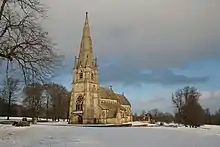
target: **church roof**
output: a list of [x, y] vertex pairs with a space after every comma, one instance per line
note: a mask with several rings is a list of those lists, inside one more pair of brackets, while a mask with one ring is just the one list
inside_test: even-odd
[[118, 102], [118, 98], [117, 95], [114, 93], [115, 92], [110, 89], [108, 89], [101, 87], [100, 86], [99, 91], [100, 97], [104, 99], [108, 99], [117, 100]]
[[101, 103], [100, 105], [101, 109], [106, 110], [118, 110], [116, 109], [120, 108], [120, 110], [124, 110], [125, 112], [126, 109], [120, 105], [116, 104], [108, 103]]
[[101, 87], [99, 89], [99, 93], [101, 98], [106, 99], [116, 100], [122, 105], [130, 105], [130, 103], [124, 95], [119, 94], [115, 93], [112, 89], [108, 89]]
[[130, 103], [124, 95], [120, 94], [116, 94], [120, 103], [120, 104], [125, 105], [132, 105]]

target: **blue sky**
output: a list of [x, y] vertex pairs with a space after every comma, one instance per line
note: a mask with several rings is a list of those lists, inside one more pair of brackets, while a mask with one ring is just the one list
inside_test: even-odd
[[159, 110], [172, 112], [171, 97], [172, 92], [187, 85], [192, 85], [198, 88], [202, 94], [201, 103], [206, 107], [210, 107], [212, 111], [220, 107], [220, 19], [219, 15], [220, 11], [220, 0], [186, 0], [182, 1], [170, 0], [138, 0], [134, 1], [120, 0], [95, 0], [91, 1], [85, 0], [78, 1], [74, 0], [63, 0], [61, 1], [45, 0], [48, 7], [48, 19], [44, 22], [44, 26], [57, 46], [59, 53], [65, 56], [62, 68], [57, 71], [57, 77], [53, 80], [66, 86], [71, 90], [72, 72], [74, 57], [78, 55], [85, 14], [88, 10], [93, 44], [93, 50], [98, 58], [100, 75], [100, 83], [107, 87], [112, 84], [114, 90], [120, 93], [124, 92], [132, 104], [133, 111], [149, 110], [153, 108], [158, 108]]
[[[178, 81], [181, 81], [180, 84], [171, 82], [171, 84], [167, 83], [163, 84], [163, 80], [155, 83], [151, 82], [146, 82], [127, 84], [123, 84], [127, 81], [119, 81], [121, 82], [114, 81], [112, 82], [105, 78], [105, 75], [102, 74], [104, 69], [100, 68], [100, 74], [101, 78], [100, 82], [103, 86], [107, 87], [112, 84], [114, 90], [119, 93], [125, 93], [125, 94], [131, 102], [133, 106], [133, 111], [141, 112], [143, 110], [149, 110], [155, 108], [157, 108], [162, 111], [172, 112], [173, 108], [171, 102], [171, 94], [176, 91], [176, 90], [185, 86], [190, 85], [194, 86], [199, 89], [199, 91], [207, 94], [203, 94], [201, 100], [204, 107], [210, 107], [213, 113], [220, 105], [220, 81], [220, 74], [219, 76], [220, 70], [220, 60], [215, 59], [211, 59], [207, 60], [205, 59], [197, 62], [193, 62], [188, 65], [185, 65], [179, 68], [170, 68], [174, 73], [178, 75], [183, 75], [187, 77], [207, 77], [207, 80], [201, 81], [196, 82], [188, 80], [184, 81], [175, 79]], [[71, 89], [72, 74], [70, 73], [62, 76], [58, 76], [55, 81], [63, 84], [69, 88], [67, 89]], [[213, 92], [217, 92], [217, 95], [212, 95]], [[163, 74], [161, 74], [161, 78], [165, 78]], [[130, 78], [133, 76], [126, 75]], [[107, 82], [103, 81], [107, 80]]]

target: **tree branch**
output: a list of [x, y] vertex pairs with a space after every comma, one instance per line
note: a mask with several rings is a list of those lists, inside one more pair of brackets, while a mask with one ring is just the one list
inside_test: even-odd
[[0, 8], [0, 20], [1, 20], [3, 12], [4, 12], [4, 8], [6, 4], [7, 0], [3, 0]]

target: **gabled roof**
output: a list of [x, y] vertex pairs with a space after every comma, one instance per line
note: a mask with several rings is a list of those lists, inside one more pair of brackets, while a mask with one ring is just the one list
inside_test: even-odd
[[101, 87], [99, 87], [99, 92], [100, 98], [107, 99], [116, 100], [122, 105], [129, 105], [130, 107], [130, 103], [124, 95], [119, 94], [115, 93], [112, 89], [108, 89]]
[[104, 99], [108, 99], [117, 100], [118, 101], [117, 95], [114, 93], [115, 92], [110, 89], [108, 89], [101, 87], [99, 87], [99, 93], [100, 97]]
[[130, 103], [125, 96], [121, 94], [117, 94], [118, 99], [121, 105], [132, 105]]

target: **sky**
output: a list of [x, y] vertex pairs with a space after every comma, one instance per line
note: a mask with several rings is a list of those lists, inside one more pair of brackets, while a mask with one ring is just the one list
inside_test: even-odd
[[120, 93], [124, 92], [128, 99], [131, 103], [133, 112], [147, 111], [154, 108], [157, 108], [162, 111], [172, 112], [174, 110], [171, 100], [171, 95], [178, 89], [188, 85], [196, 87], [202, 93], [201, 102], [204, 107], [209, 107], [213, 112], [220, 107], [220, 4], [220, 0], [137, 0], [133, 1], [123, 0], [65, 0], [59, 1], [49, 0], [45, 0], [48, 10], [48, 17], [43, 23], [44, 28], [48, 31], [50, 36], [56, 45], [58, 52], [64, 56], [62, 69], [58, 70], [54, 81], [62, 84], [71, 89], [74, 56], [78, 55], [85, 16], [85, 12], [89, 12], [89, 21], [91, 28], [91, 34], [95, 56], [98, 57], [100, 81], [101, 85], [108, 87], [112, 85], [114, 90]]

